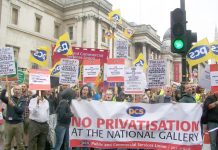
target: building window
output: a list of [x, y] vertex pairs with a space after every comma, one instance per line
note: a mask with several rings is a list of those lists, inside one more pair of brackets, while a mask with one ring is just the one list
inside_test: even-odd
[[60, 29], [60, 25], [56, 23], [54, 25], [54, 36], [55, 38], [59, 38]]
[[[39, 66], [37, 64], [33, 63], [31, 63], [32, 69], [39, 69]], [[30, 53], [32, 54], [36, 51], [33, 50], [32, 49]]]
[[10, 45], [6, 45], [6, 47], [12, 47], [13, 48], [15, 61], [18, 61], [19, 52], [20, 48], [15, 46]]
[[12, 10], [12, 21], [11, 19], [12, 23], [12, 24], [17, 25], [18, 23], [18, 8], [13, 7]]
[[40, 32], [41, 24], [41, 22], [42, 16], [40, 16], [36, 14], [35, 19], [35, 32]]
[[106, 43], [104, 42], [106, 42], [105, 33], [106, 32], [105, 29], [102, 29], [102, 42]]
[[70, 40], [73, 40], [74, 36], [73, 38], [73, 26], [69, 27], [69, 36]]

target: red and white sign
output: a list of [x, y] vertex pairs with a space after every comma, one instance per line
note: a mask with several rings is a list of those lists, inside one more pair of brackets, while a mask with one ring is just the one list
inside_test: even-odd
[[51, 89], [50, 82], [50, 74], [49, 70], [34, 69], [30, 69], [29, 72], [29, 90], [49, 90]]
[[52, 56], [52, 61], [53, 65], [62, 58], [66, 58], [77, 59], [81, 62], [84, 60], [89, 60], [100, 59], [101, 64], [106, 63], [109, 56], [109, 51], [105, 49], [96, 49], [86, 48], [76, 47], [72, 47], [73, 51], [73, 55], [71, 56], [69, 56], [58, 54], [54, 52]]
[[180, 104], [182, 103], [174, 104], [169, 103], [167, 104], [159, 104], [129, 103], [118, 103], [103, 101], [105, 102], [93, 101], [90, 102], [86, 101], [79, 101], [73, 100], [71, 106], [74, 116], [72, 119], [70, 127], [70, 147], [88, 147], [104, 149], [120, 148], [141, 149], [170, 150], [176, 149], [187, 150], [201, 150], [202, 139], [201, 134], [200, 120], [202, 113], [202, 109], [200, 105], [195, 103], [191, 104]]
[[99, 75], [100, 71], [100, 59], [95, 59], [97, 60], [83, 60], [83, 82], [86, 83], [95, 82], [98, 75]]
[[218, 64], [211, 64], [210, 67], [210, 71], [211, 85], [211, 89], [213, 92], [218, 91]]
[[125, 59], [121, 58], [111, 58], [113, 59], [108, 59], [107, 64], [107, 82], [124, 82], [124, 71], [125, 63]]

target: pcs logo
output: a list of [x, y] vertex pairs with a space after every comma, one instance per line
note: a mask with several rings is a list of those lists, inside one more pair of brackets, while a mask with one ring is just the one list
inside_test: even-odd
[[137, 106], [131, 106], [133, 107], [129, 107], [127, 110], [127, 114], [131, 115], [129, 116], [138, 117], [143, 116], [145, 113], [146, 112], [144, 108]]
[[70, 46], [67, 41], [63, 41], [59, 43], [61, 44], [60, 45], [57, 49], [57, 53], [62, 54], [66, 54], [68, 51], [70, 47]]
[[218, 45], [211, 45], [211, 50], [212, 50], [214, 54], [218, 55]]
[[47, 59], [46, 52], [45, 50], [36, 50], [33, 55], [36, 59], [42, 62], [46, 60]]
[[118, 22], [120, 20], [120, 16], [118, 14], [114, 14], [112, 18], [113, 18], [114, 21]]
[[90, 144], [90, 142], [88, 141], [82, 141], [81, 140], [80, 145], [85, 146], [89, 146]]
[[57, 65], [52, 72], [51, 75], [54, 75], [58, 73], [59, 71], [60, 73], [60, 65]]
[[201, 58], [207, 55], [210, 49], [208, 46], [204, 45], [196, 47], [189, 52], [188, 53], [188, 58], [192, 60], [196, 60]]

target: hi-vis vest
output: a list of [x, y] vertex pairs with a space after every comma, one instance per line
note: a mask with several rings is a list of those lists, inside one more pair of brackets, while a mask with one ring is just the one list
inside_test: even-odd
[[196, 93], [195, 95], [195, 99], [196, 103], [201, 102], [202, 102], [202, 98], [200, 94]]

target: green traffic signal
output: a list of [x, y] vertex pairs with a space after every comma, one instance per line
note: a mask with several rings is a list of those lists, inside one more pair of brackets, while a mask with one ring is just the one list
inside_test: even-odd
[[173, 43], [173, 45], [176, 50], [180, 50], [184, 48], [184, 41], [179, 39], [176, 39]]

